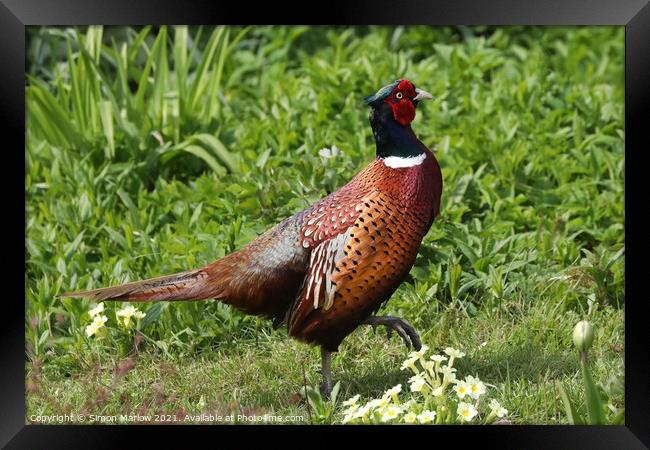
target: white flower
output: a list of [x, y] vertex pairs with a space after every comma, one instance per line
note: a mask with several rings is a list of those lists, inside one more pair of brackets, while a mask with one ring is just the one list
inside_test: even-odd
[[420, 378], [411, 383], [410, 388], [411, 392], [421, 392], [423, 389], [426, 383], [424, 379]]
[[442, 355], [433, 355], [429, 358], [435, 362], [441, 362], [447, 360], [447, 357]]
[[383, 397], [379, 399], [374, 399], [368, 402], [365, 406], [365, 407], [369, 411], [375, 409], [375, 410], [379, 410], [387, 406], [390, 402], [390, 398], [386, 397]]
[[324, 158], [328, 159], [337, 156], [340, 152], [340, 150], [334, 145], [330, 148], [323, 148], [318, 151], [319, 155]]
[[436, 413], [437, 412], [433, 411], [425, 410], [427, 411], [424, 411], [419, 415], [417, 417], [420, 423], [427, 423], [435, 421]]
[[381, 399], [374, 399], [372, 400], [371, 400], [363, 407], [369, 410], [378, 408], [382, 406], [383, 400]]
[[103, 315], [99, 315], [94, 318], [94, 319], [92, 323], [86, 327], [85, 331], [88, 337], [97, 334], [100, 329], [104, 326], [107, 320], [107, 317]]
[[425, 361], [423, 364], [424, 367], [428, 372], [433, 373], [435, 369], [435, 363], [432, 361]]
[[428, 351], [429, 347], [426, 345], [422, 345], [422, 346], [419, 351], [414, 351], [409, 354], [410, 357], [414, 359], [423, 357], [424, 354]]
[[131, 324], [131, 318], [134, 317], [139, 320], [143, 318], [146, 314], [140, 311], [131, 305], [127, 305], [120, 310], [115, 313], [119, 323], [119, 317], [123, 317], [123, 323], [125, 327], [129, 328]]
[[385, 397], [391, 397], [395, 395], [396, 395], [402, 391], [402, 385], [400, 384], [397, 385], [391, 388], [385, 392]]
[[359, 410], [359, 405], [355, 405], [357, 404], [350, 406], [342, 412], [345, 415], [349, 415], [351, 416]]
[[411, 409], [413, 406], [417, 404], [417, 402], [413, 399], [411, 399], [402, 404], [402, 408], [406, 411]]
[[459, 350], [450, 347], [446, 347], [448, 348], [445, 348], [444, 352], [451, 357], [456, 358], [460, 358], [466, 355], [465, 354], [465, 353]]
[[442, 373], [445, 378], [449, 381], [454, 381], [456, 380], [456, 376], [454, 372], [457, 370], [447, 365], [445, 365], [440, 369], [440, 373]]
[[468, 403], [464, 402], [459, 402], [458, 405], [457, 413], [462, 422], [469, 422], [479, 413], [474, 406]]
[[409, 382], [412, 383], [416, 381], [424, 378], [424, 373], [421, 372], [416, 374], [409, 379]]
[[443, 393], [443, 387], [441, 386], [432, 391], [432, 395], [435, 397], [440, 397]]
[[98, 304], [95, 307], [90, 310], [89, 311], [90, 317], [93, 318], [104, 311], [104, 304], [103, 302]]
[[359, 419], [365, 417], [369, 411], [370, 408], [366, 407], [368, 406], [364, 406], [360, 408], [352, 414], [352, 419]]
[[410, 357], [402, 363], [401, 370], [405, 370], [410, 367], [413, 371], [417, 373], [417, 369], [415, 365], [417, 358]]
[[381, 408], [379, 409], [386, 407], [390, 402], [390, 398], [386, 397], [381, 397], [383, 398], [379, 399], [378, 408]]
[[351, 421], [352, 419], [352, 415], [347, 414], [343, 416], [342, 423], [343, 424], [345, 424]]
[[387, 422], [394, 419], [398, 417], [402, 412], [401, 408], [400, 408], [396, 406], [388, 406], [383, 413], [382, 418], [381, 417], [382, 422]]
[[342, 406], [350, 406], [355, 405], [358, 401], [360, 397], [360, 395], [358, 394], [354, 396], [347, 400], [342, 403]]
[[486, 390], [485, 384], [477, 378], [472, 377], [471, 375], [466, 378], [466, 384], [468, 388], [468, 393], [472, 398], [477, 399], [483, 394], [485, 394]]
[[409, 412], [403, 416], [403, 419], [405, 423], [413, 423], [416, 421], [417, 417], [415, 413], [411, 412]]
[[500, 405], [500, 403], [494, 399], [490, 402], [489, 406], [494, 414], [498, 417], [501, 418], [507, 415], [508, 411]]
[[466, 383], [462, 381], [458, 381], [454, 387], [453, 388], [457, 395], [460, 399], [464, 398], [465, 396], [469, 394], [469, 387]]
[[98, 329], [94, 322], [87, 326], [86, 325], [85, 331], [88, 337], [89, 337], [97, 333]]

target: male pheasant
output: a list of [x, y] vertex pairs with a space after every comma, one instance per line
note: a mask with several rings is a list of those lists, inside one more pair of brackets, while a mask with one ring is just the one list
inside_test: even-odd
[[337, 351], [341, 341], [361, 324], [382, 325], [397, 332], [408, 345], [412, 343], [417, 350], [421, 346], [418, 334], [409, 323], [400, 318], [372, 316], [404, 280], [413, 264], [422, 240], [439, 212], [442, 184], [440, 167], [433, 153], [418, 140], [411, 127], [418, 102], [433, 97], [404, 78], [386, 86], [364, 100], [370, 108], [370, 121], [376, 144], [376, 158], [347, 184], [308, 208], [286, 219], [239, 250], [202, 268], [117, 286], [81, 292], [64, 293], [61, 297], [89, 297], [97, 301], [168, 301], [218, 299], [247, 313], [273, 319], [276, 326], [286, 323], [289, 335], [301, 341], [321, 347], [323, 383], [320, 390], [327, 395], [331, 390], [331, 352]]

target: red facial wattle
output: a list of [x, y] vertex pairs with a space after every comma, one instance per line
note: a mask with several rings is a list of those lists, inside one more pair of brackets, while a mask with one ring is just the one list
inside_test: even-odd
[[402, 80], [389, 96], [385, 100], [391, 107], [395, 120], [401, 125], [405, 126], [411, 123], [415, 117], [415, 106], [412, 100], [416, 95], [415, 88], [413, 84], [407, 80]]
[[410, 99], [404, 97], [403, 99], [391, 105], [393, 112], [394, 117], [397, 122], [404, 126], [408, 125], [414, 120], [415, 116], [415, 107]]

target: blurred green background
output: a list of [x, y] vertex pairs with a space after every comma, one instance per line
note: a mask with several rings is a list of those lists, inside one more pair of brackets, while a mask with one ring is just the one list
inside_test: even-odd
[[[202, 266], [238, 248], [268, 228], [346, 183], [374, 157], [374, 143], [362, 99], [396, 78], [408, 78], [435, 98], [420, 107], [413, 127], [420, 140], [436, 151], [445, 178], [440, 220], [432, 225], [409, 277], [384, 309], [411, 322], [430, 346], [457, 346], [472, 355], [466, 367], [497, 387], [520, 423], [566, 423], [553, 384], [558, 380], [567, 383], [570, 397], [580, 399], [578, 368], [571, 346], [571, 331], [578, 319], [589, 318], [597, 329], [594, 377], [602, 383], [622, 370], [624, 297], [624, 29], [620, 27], [181, 27], [28, 28], [26, 73], [26, 346], [30, 411], [79, 410], [92, 388], [80, 382], [91, 369], [108, 378], [121, 359], [135, 354], [189, 369], [193, 362], [206, 357], [223, 385], [206, 387], [205, 396], [225, 395], [244, 350], [270, 386], [260, 391], [258, 379], [242, 390], [243, 402], [278, 412], [304, 408], [278, 398], [303, 380], [291, 358], [317, 366], [316, 351], [287, 341], [286, 332], [216, 302], [139, 304], [146, 313], [134, 354], [134, 335], [117, 329], [114, 310], [123, 305], [106, 304], [110, 339], [89, 340], [82, 331], [89, 322], [89, 300], [55, 299], [57, 292], [101, 287]], [[343, 389], [347, 394], [379, 392], [401, 376], [395, 358], [404, 352], [399, 341], [359, 330], [344, 343], [339, 361], [353, 372]], [[192, 390], [169, 405], [187, 409], [199, 399]], [[115, 392], [103, 408], [124, 409], [125, 402]], [[318, 150], [335, 146], [341, 151], [329, 159]], [[369, 340], [377, 354], [358, 354]], [[128, 403], [132, 409], [144, 402], [144, 394]], [[622, 394], [611, 398], [620, 407]]]

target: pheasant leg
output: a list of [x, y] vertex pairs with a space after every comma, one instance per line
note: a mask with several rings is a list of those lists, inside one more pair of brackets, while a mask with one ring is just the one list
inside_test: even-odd
[[321, 348], [322, 366], [321, 372], [323, 376], [323, 382], [320, 386], [320, 392], [323, 397], [329, 398], [333, 386], [332, 382], [331, 367], [331, 352]]
[[371, 316], [364, 321], [363, 324], [371, 325], [374, 328], [379, 325], [384, 325], [387, 329], [387, 335], [389, 339], [393, 330], [396, 331], [405, 343], [408, 349], [410, 349], [412, 345], [416, 351], [421, 349], [421, 340], [415, 328], [406, 321], [398, 317], [388, 316]]

